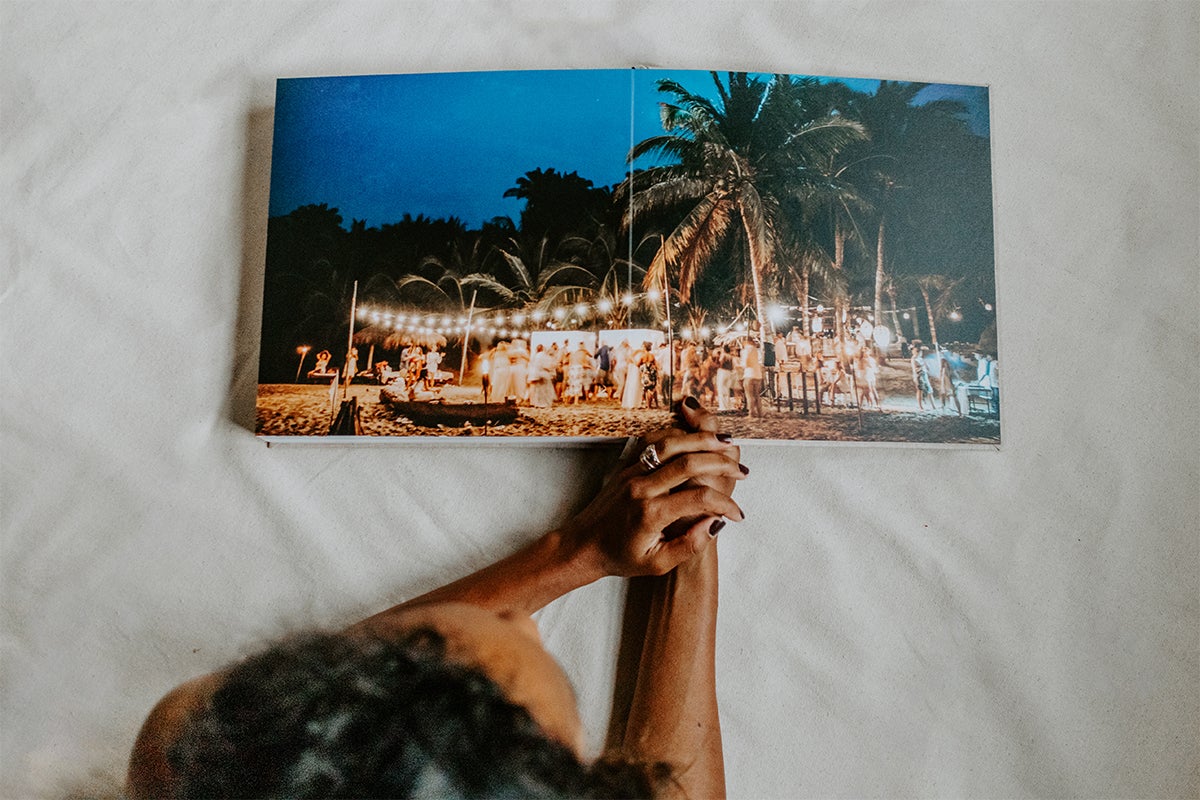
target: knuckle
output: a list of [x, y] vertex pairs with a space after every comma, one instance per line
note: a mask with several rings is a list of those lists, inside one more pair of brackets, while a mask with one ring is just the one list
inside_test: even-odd
[[628, 486], [627, 493], [630, 500], [639, 501], [646, 499], [649, 495], [649, 488], [645, 479], [640, 477], [631, 480]]

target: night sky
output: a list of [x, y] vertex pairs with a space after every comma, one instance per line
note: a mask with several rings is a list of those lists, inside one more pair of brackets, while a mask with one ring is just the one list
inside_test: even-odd
[[[501, 197], [521, 175], [536, 168], [575, 172], [601, 186], [619, 183], [627, 174], [624, 159], [632, 143], [661, 132], [656, 81], [667, 76], [694, 93], [712, 96], [716, 94], [710, 74], [703, 71], [628, 70], [585, 70], [457, 73], [282, 79], [277, 84], [270, 203], [271, 216], [285, 215], [301, 205], [325, 203], [339, 209], [347, 228], [351, 219], [365, 220], [369, 227], [398, 221], [405, 213], [437, 218], [455, 216], [472, 228], [497, 215], [517, 219], [524, 200]], [[986, 136], [989, 126], [986, 86], [930, 85], [918, 95], [919, 102], [948, 97], [966, 103], [972, 129]], [[841, 79], [858, 91], [874, 92], [878, 80]], [[632, 138], [630, 127], [631, 88], [634, 110]]]

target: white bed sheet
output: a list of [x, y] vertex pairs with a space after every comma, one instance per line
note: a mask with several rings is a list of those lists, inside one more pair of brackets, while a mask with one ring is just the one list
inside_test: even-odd
[[[738, 797], [1195, 797], [1200, 795], [1198, 340], [1198, 8], [1195, 4], [591, 3], [7, 3], [0, 5], [3, 214], [2, 355], [3, 591], [0, 796], [19, 797], [113, 792], [140, 720], [163, 691], [284, 631], [307, 625], [339, 625], [482, 565], [550, 526], [583, 498], [611, 452], [546, 448], [375, 447], [265, 447], [251, 435], [275, 76], [515, 68], [707, 66], [991, 84], [1000, 330], [1006, 396], [1002, 451], [747, 446], [751, 478], [738, 491], [749, 520], [723, 532], [719, 683], [731, 795]], [[606, 718], [623, 587], [610, 579], [550, 606], [539, 620], [546, 640], [573, 678], [597, 747]]]

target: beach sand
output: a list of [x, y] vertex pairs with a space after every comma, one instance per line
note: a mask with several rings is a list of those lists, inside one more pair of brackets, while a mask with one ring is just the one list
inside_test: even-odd
[[[724, 430], [741, 439], [833, 441], [999, 444], [999, 420], [980, 416], [959, 416], [951, 403], [946, 410], [918, 411], [913, 395], [896, 390], [904, 384], [893, 374], [886, 383], [896, 385], [890, 393], [882, 382], [884, 410], [863, 410], [848, 408], [823, 406], [819, 415], [811, 404], [809, 415], [803, 415], [797, 391], [794, 411], [788, 412], [786, 398], [777, 411], [775, 403], [764, 398], [762, 419], [751, 419], [741, 411], [719, 412]], [[639, 434], [664, 426], [671, 419], [668, 411], [651, 409], [625, 410], [614, 400], [600, 399], [576, 406], [557, 405], [549, 409], [521, 408], [518, 420], [510, 425], [467, 428], [425, 428], [396, 417], [388, 405], [380, 403], [380, 386], [353, 385], [347, 395], [358, 398], [364, 432], [371, 436], [401, 436], [590, 437], [622, 437]], [[256, 433], [273, 436], [321, 436], [327, 431], [333, 414], [328, 386], [274, 384], [258, 386]], [[478, 387], [447, 387], [443, 392], [448, 402], [477, 402], [482, 399]]]

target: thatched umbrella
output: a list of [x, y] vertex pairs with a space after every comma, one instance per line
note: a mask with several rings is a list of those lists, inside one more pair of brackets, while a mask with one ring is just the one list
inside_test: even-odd
[[404, 330], [396, 330], [379, 325], [372, 325], [355, 332], [354, 343], [359, 346], [369, 345], [371, 349], [368, 357], [367, 370], [371, 368], [375, 346], [379, 346], [386, 350], [399, 350], [409, 346], [417, 345], [427, 350], [434, 346], [444, 348], [447, 342], [446, 337], [436, 333], [423, 333]]
[[440, 334], [432, 333], [428, 334], [416, 332], [402, 331], [393, 331], [386, 338], [383, 345], [385, 349], [396, 350], [406, 347], [416, 345], [427, 351], [435, 346], [443, 349], [447, 343], [446, 337]]

